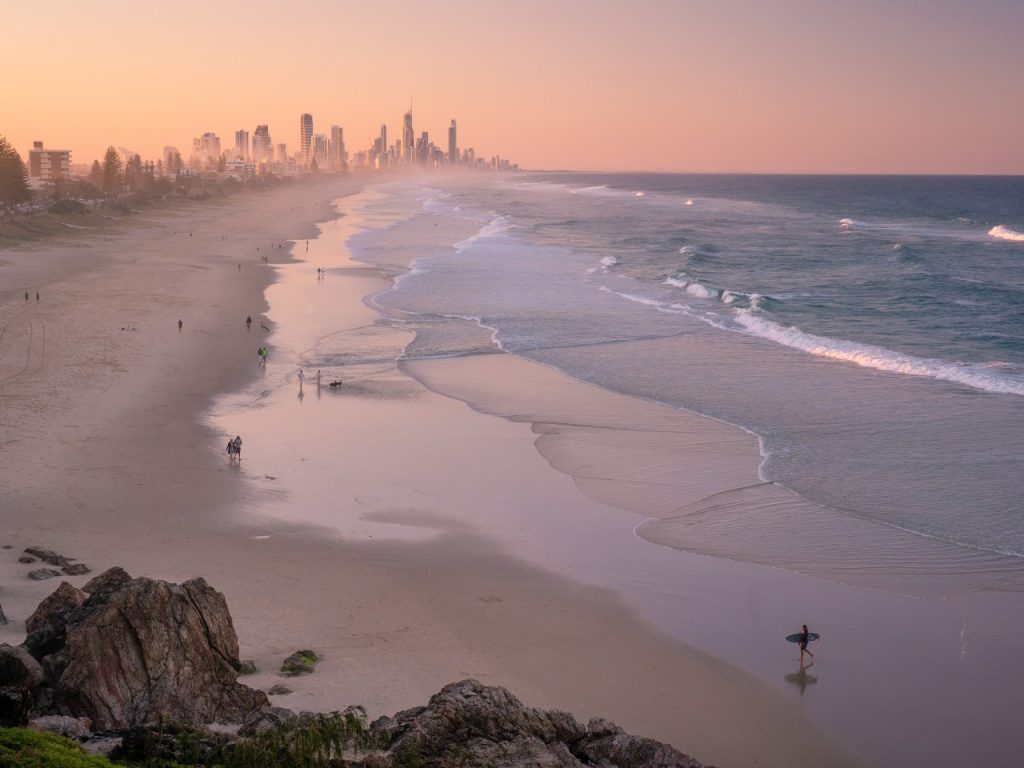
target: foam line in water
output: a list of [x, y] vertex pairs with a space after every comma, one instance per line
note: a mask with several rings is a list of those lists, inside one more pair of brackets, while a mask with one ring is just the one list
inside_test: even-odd
[[925, 377], [947, 381], [994, 393], [1024, 395], [1024, 380], [1016, 380], [995, 373], [978, 364], [964, 364], [917, 357], [866, 344], [819, 336], [802, 331], [796, 327], [786, 327], [765, 318], [752, 309], [741, 309], [736, 314], [736, 319], [743, 328], [753, 334], [816, 356], [852, 363], [864, 367], [888, 372]]
[[477, 233], [464, 240], [457, 242], [453, 246], [457, 252], [461, 252], [476, 242], [485, 239], [492, 238], [510, 229], [513, 225], [510, 219], [505, 216], [494, 216], [487, 224], [483, 225]]

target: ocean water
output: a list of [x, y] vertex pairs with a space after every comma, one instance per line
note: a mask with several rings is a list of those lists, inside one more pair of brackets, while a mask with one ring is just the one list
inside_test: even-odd
[[[409, 256], [388, 247], [387, 231], [367, 231], [349, 243], [358, 258], [407, 272], [373, 303], [418, 331], [405, 354], [411, 358], [488, 352], [499, 347], [606, 388], [707, 415], [747, 429], [761, 440], [760, 476], [835, 514], [877, 524], [880, 537], [895, 530], [942, 544], [944, 553], [930, 568], [956, 570], [979, 552], [987, 558], [980, 570], [1021, 569], [1024, 547], [1024, 178], [771, 177], [743, 176], [525, 174], [397, 182], [386, 186], [380, 213], [407, 210], [410, 217], [472, 221], [477, 234], [435, 254]], [[770, 531], [755, 534], [776, 550], [793, 542], [770, 542]], [[749, 514], [736, 534], [752, 535]], [[677, 514], [707, 513], [708, 503]], [[727, 499], [716, 499], [715, 509], [728, 510]]]

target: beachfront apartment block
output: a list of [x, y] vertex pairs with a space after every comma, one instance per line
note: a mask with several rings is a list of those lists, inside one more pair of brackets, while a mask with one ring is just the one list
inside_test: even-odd
[[71, 158], [71, 150], [59, 150], [45, 149], [42, 141], [35, 141], [29, 153], [29, 177], [49, 181], [59, 178], [68, 178], [70, 174]]

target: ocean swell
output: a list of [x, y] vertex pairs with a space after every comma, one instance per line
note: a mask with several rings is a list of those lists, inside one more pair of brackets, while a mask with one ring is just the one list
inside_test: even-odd
[[787, 327], [762, 317], [754, 309], [743, 309], [736, 312], [736, 320], [746, 331], [791, 348], [824, 358], [852, 363], [859, 366], [887, 372], [924, 377], [947, 381], [994, 393], [1024, 395], [1024, 380], [1000, 375], [983, 364], [966, 364], [918, 357], [867, 344], [819, 336], [802, 331], [796, 327]]

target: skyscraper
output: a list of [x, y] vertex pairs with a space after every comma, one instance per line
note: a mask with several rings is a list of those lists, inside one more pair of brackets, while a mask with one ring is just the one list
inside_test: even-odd
[[249, 133], [243, 129], [235, 132], [235, 154], [238, 159], [245, 160], [249, 160]]
[[452, 118], [448, 133], [448, 159], [451, 164], [457, 164], [459, 159], [458, 148], [457, 150], [456, 120]]
[[258, 125], [255, 130], [252, 137], [252, 159], [254, 163], [269, 162], [273, 160], [271, 136], [267, 125]]
[[310, 157], [310, 152], [313, 133], [313, 115], [305, 113], [300, 116], [300, 154], [303, 165], [308, 165]]
[[402, 146], [402, 158], [405, 162], [409, 163], [413, 162], [415, 153], [415, 140], [413, 128], [413, 117], [411, 109], [404, 115], [403, 123]]
[[335, 125], [331, 127], [331, 164], [336, 169], [343, 169], [347, 167], [347, 153], [345, 148], [343, 128], [339, 126]]
[[388, 144], [387, 141], [387, 125], [382, 123], [379, 140], [380, 144], [379, 151], [380, 161], [382, 165], [387, 163]]

